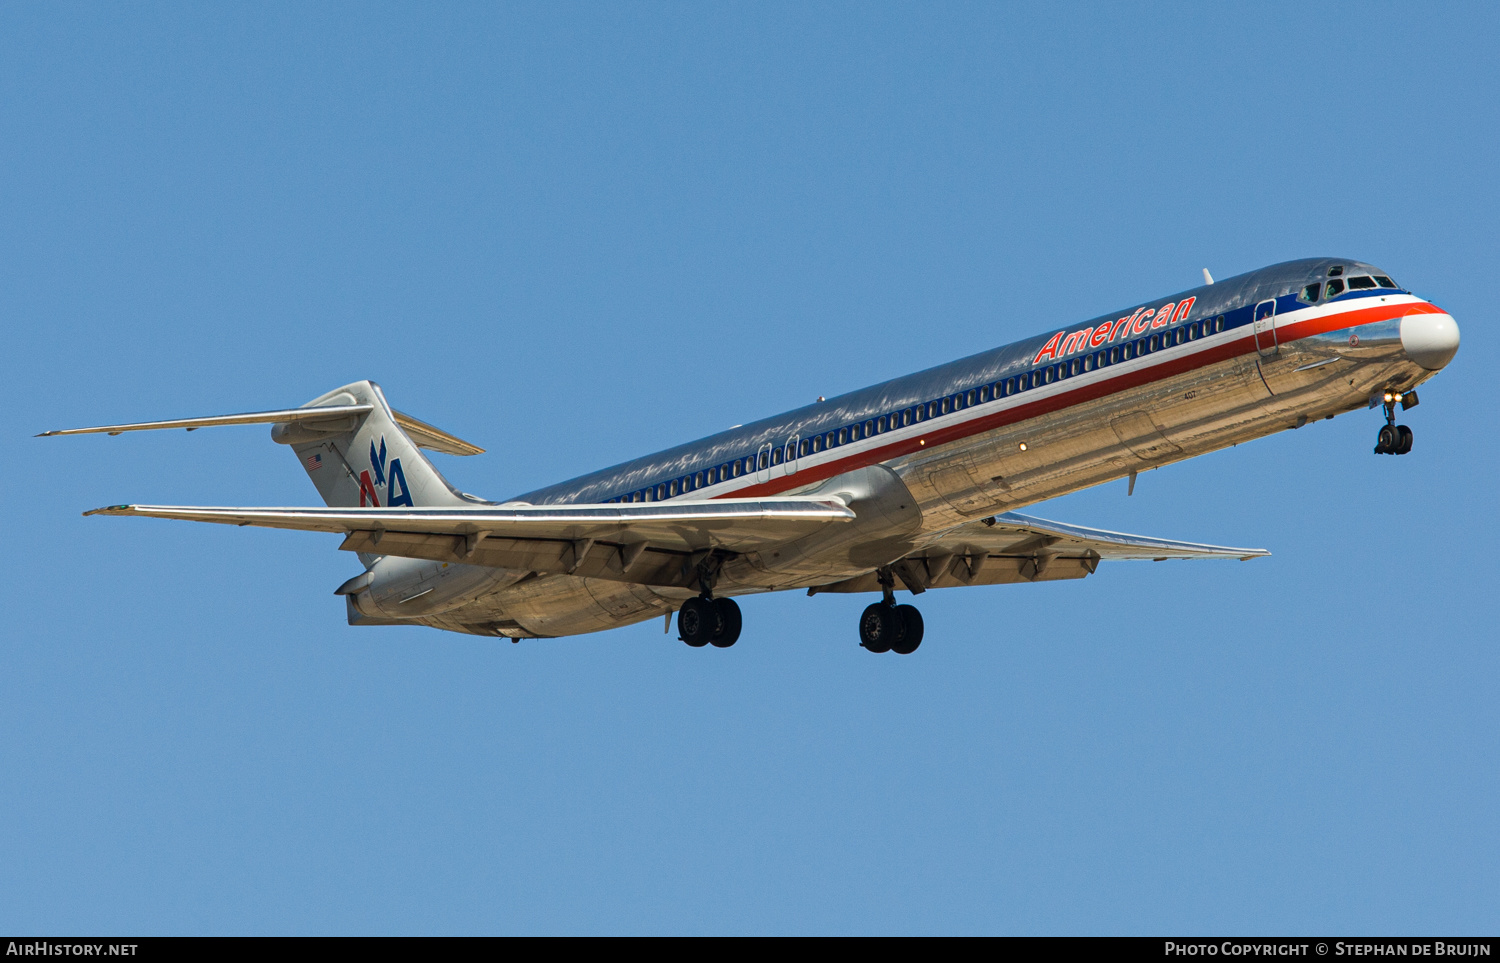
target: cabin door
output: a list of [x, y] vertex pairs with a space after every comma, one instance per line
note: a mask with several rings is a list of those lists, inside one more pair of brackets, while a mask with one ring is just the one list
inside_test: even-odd
[[1256, 348], [1260, 357], [1268, 358], [1277, 354], [1279, 350], [1275, 327], [1276, 302], [1273, 298], [1256, 304], [1254, 311], [1253, 330]]

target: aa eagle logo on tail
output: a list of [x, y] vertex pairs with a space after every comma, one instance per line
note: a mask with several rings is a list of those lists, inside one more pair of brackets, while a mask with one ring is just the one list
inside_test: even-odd
[[413, 506], [399, 458], [390, 459], [387, 469], [387, 450], [385, 440], [382, 435], [378, 452], [373, 441], [370, 445], [370, 456], [371, 470], [361, 471], [359, 480], [360, 490], [360, 507], [382, 507], [377, 486], [386, 486], [385, 507]]

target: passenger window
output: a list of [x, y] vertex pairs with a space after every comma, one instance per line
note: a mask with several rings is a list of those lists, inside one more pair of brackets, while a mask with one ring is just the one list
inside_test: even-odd
[[981, 388], [977, 391], [971, 391], [964, 395], [964, 408], [972, 408], [975, 403], [984, 400], [985, 389]]
[[1215, 333], [1223, 332], [1225, 328], [1225, 316], [1219, 315], [1215, 322]]
[[1299, 296], [1301, 300], [1310, 303], [1314, 303], [1318, 300], [1321, 289], [1321, 282], [1306, 285]]
[[943, 399], [942, 398], [940, 410], [941, 414], [946, 414], [950, 413], [954, 410], [953, 405], [953, 399], [951, 396]]
[[669, 496], [675, 496], [679, 494], [679, 480], [674, 480], [669, 483], [668, 490]]
[[842, 445], [847, 443], [849, 439], [849, 435], [847, 427], [838, 430], [838, 444]]
[[716, 467], [708, 470], [707, 475], [707, 485], [715, 485], [718, 481], [718, 468]]
[[1334, 280], [1327, 283], [1326, 296], [1331, 299], [1341, 294], [1344, 290], [1344, 282], [1339, 280]]
[[854, 427], [849, 429], [849, 441], [858, 441], [865, 436], [863, 429], [864, 425], [855, 425]]
[[1377, 286], [1373, 278], [1366, 276], [1353, 276], [1348, 279], [1348, 285], [1350, 290], [1363, 290], [1376, 288]]
[[779, 447], [770, 452], [770, 465], [780, 465], [783, 460], [783, 449]]
[[659, 501], [665, 499], [666, 489], [666, 484], [660, 484], [656, 486], [655, 493], [655, 500]]
[[811, 444], [810, 440], [802, 440], [797, 450], [797, 457], [802, 457], [811, 453]]
[[874, 433], [874, 420], [865, 422], [864, 427], [863, 437], [868, 438], [873, 437]]
[[[929, 406], [925, 405], [918, 405], [913, 409], [915, 422], [920, 422], [926, 419], [928, 415]], [[908, 414], [913, 413], [909, 411]]]
[[1379, 285], [1381, 287], [1394, 289], [1398, 287], [1389, 277], [1383, 276], [1375, 276], [1375, 280]]

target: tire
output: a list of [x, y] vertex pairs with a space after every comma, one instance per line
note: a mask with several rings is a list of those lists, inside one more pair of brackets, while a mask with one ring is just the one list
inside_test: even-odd
[[904, 604], [896, 607], [895, 614], [901, 619], [904, 629], [901, 640], [892, 644], [892, 651], [902, 655], [907, 655], [915, 652], [920, 645], [924, 634], [924, 623], [920, 612], [915, 606]]
[[1399, 434], [1395, 426], [1385, 425], [1379, 430], [1377, 445], [1375, 449], [1375, 453], [1395, 453], [1400, 440]]
[[718, 617], [718, 630], [710, 641], [715, 647], [726, 648], [734, 645], [740, 636], [742, 621], [740, 608], [732, 598], [716, 598], [712, 603]]
[[678, 622], [680, 640], [693, 647], [700, 647], [706, 645], [718, 630], [719, 618], [712, 601], [700, 597], [686, 600], [679, 609]]
[[1404, 425], [1397, 426], [1398, 440], [1393, 452], [1399, 455], [1403, 455], [1410, 452], [1412, 448], [1414, 438], [1412, 430], [1408, 427]]
[[861, 645], [871, 652], [880, 653], [888, 651], [904, 637], [905, 631], [904, 621], [898, 615], [895, 607], [879, 602], [867, 607], [862, 614], [859, 624]]

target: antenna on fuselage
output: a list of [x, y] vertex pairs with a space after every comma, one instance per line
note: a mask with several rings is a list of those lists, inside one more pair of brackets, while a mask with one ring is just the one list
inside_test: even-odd
[[1214, 280], [1211, 275], [1208, 269], [1205, 266], [1202, 270], [1203, 277], [1206, 284], [1210, 285], [1214, 284]]

